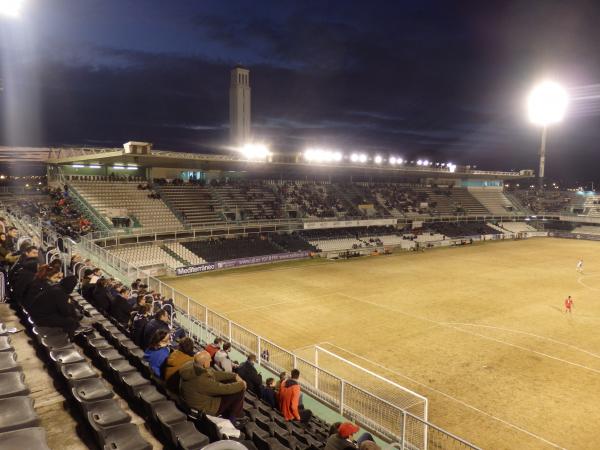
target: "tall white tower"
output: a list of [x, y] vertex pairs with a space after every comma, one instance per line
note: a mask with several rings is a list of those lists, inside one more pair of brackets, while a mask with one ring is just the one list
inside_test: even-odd
[[249, 70], [243, 67], [238, 65], [231, 70], [230, 97], [230, 134], [233, 145], [237, 146], [241, 146], [251, 141], [251, 90], [249, 80]]

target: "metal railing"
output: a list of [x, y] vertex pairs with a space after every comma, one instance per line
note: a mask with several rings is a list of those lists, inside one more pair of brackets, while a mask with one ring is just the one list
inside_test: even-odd
[[179, 322], [193, 338], [201, 342], [207, 342], [211, 336], [217, 335], [226, 338], [238, 349], [244, 353], [255, 353], [259, 364], [276, 373], [294, 368], [300, 369], [303, 375], [302, 386], [307, 393], [351, 420], [355, 421], [390, 442], [397, 442], [401, 450], [454, 449], [458, 450], [479, 448], [428, 422], [425, 417], [419, 417], [334, 374], [327, 371], [276, 344], [200, 303], [139, 268], [131, 265], [95, 244], [89, 236], [84, 236], [78, 246], [78, 252], [93, 261], [104, 270], [120, 278], [129, 281], [139, 278], [146, 281], [150, 289], [172, 299], [178, 312], [177, 318]]

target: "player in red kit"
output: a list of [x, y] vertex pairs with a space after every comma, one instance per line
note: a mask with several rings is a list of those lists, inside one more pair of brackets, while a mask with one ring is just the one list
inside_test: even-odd
[[571, 310], [574, 302], [570, 295], [565, 300], [564, 302], [565, 306], [565, 312], [571, 313]]

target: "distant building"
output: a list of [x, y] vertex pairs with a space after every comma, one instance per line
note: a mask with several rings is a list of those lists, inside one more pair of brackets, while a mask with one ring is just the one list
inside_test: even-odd
[[237, 66], [231, 70], [230, 97], [230, 127], [232, 145], [241, 146], [251, 141], [251, 90], [249, 80], [249, 70], [241, 66]]

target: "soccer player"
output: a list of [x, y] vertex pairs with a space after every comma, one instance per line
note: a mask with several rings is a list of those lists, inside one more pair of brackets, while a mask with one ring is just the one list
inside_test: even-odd
[[568, 296], [565, 300], [564, 302], [565, 306], [565, 313], [567, 313], [567, 311], [570, 315], [574, 300], [570, 297], [572, 296]]
[[577, 263], [576, 268], [577, 272], [582, 273], [583, 273], [583, 260], [581, 259], [579, 259]]

